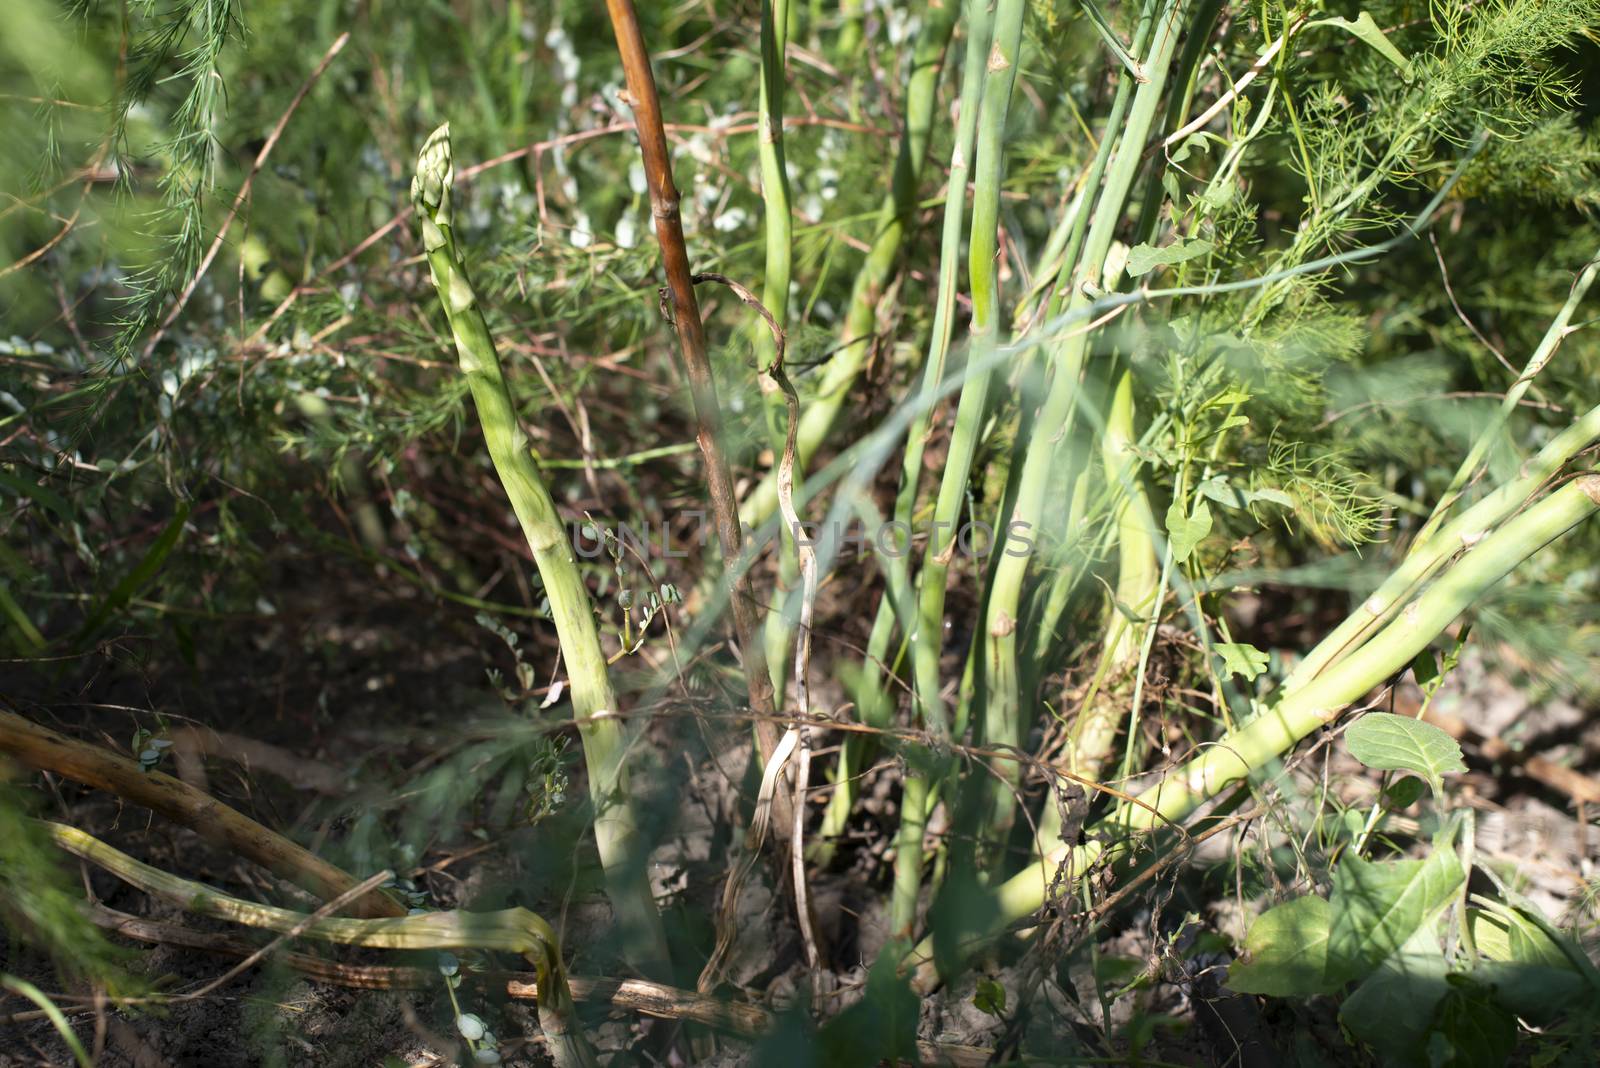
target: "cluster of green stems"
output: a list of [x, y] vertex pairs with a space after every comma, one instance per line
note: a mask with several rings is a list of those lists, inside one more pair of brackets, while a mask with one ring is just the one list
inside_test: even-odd
[[[801, 473], [830, 443], [873, 345], [907, 234], [914, 225], [941, 76], [957, 24], [965, 38], [943, 211], [932, 327], [908, 413], [888, 436], [901, 444], [893, 518], [900, 530], [932, 516], [922, 553], [882, 555], [883, 588], [859, 675], [857, 713], [867, 726], [897, 725], [892, 675], [909, 682], [911, 723], [931, 744], [905, 746], [890, 907], [893, 934], [915, 942], [929, 887], [929, 820], [942, 803], [958, 826], [959, 863], [978, 865], [994, 905], [990, 934], [1031, 914], [1089, 867], [1122, 856], [1134, 835], [1172, 831], [1230, 788], [1252, 778], [1404, 666], [1519, 563], [1600, 508], [1600, 477], [1584, 475], [1547, 494], [1550, 481], [1600, 434], [1600, 407], [1557, 436], [1512, 480], [1458, 509], [1523, 391], [1554, 354], [1597, 270], [1588, 268], [1491, 425], [1485, 428], [1395, 572], [1255, 710], [1230, 709], [1221, 680], [1215, 686], [1227, 730], [1141, 795], [1110, 806], [1082, 842], [1060, 840], [1057, 805], [1047, 802], [1016, 860], [1014, 824], [1028, 785], [1021, 756], [1043, 707], [1039, 691], [1092, 559], [1116, 559], [1116, 578], [1103, 607], [1093, 679], [1051, 773], [1093, 786], [1106, 782], [1118, 735], [1128, 739], [1119, 774], [1132, 772], [1145, 669], [1169, 592], [1180, 591], [1208, 649], [1204, 612], [1150, 502], [1132, 372], [1115, 339], [1096, 328], [1136, 304], [1254, 288], [1245, 325], [1260, 324], [1285, 279], [1342, 262], [1310, 255], [1332, 212], [1358, 212], [1380, 186], [1384, 161], [1342, 199], [1314, 203], [1312, 222], [1272, 270], [1250, 281], [1136, 291], [1113, 255], [1119, 239], [1153, 241], [1161, 218], [1163, 162], [1150, 148], [1185, 128], [1211, 34], [1223, 9], [1219, 0], [1142, 0], [1126, 46], [1105, 26], [1119, 64], [1106, 119], [1084, 169], [1070, 184], [1028, 290], [1008, 308], [1001, 280], [1001, 207], [1027, 6], [1024, 0], [947, 0], [924, 7], [904, 96], [904, 134], [834, 351], [803, 405], [795, 435], [795, 498], [817, 497], [826, 477], [800, 490]], [[414, 191], [427, 257], [496, 464], [548, 589], [583, 737], [609, 890], [644, 971], [665, 968], [665, 941], [643, 881], [618, 723], [590, 602], [521, 431], [451, 225], [449, 138], [441, 130], [424, 150]], [[762, 0], [758, 150], [765, 215], [766, 271], [760, 291], [776, 332], [757, 335], [765, 366], [787, 325], [795, 251], [783, 130], [790, 11], [788, 0]], [[1033, 556], [995, 552], [978, 572], [979, 613], [958, 674], [949, 672], [947, 593], [955, 567], [955, 534], [979, 484], [998, 489], [987, 526], [1048, 533], [1047, 569]], [[854, 733], [841, 744], [831, 796], [812, 843], [811, 863], [826, 864], [853, 814], [857, 779], [877, 742]], [[799, 614], [793, 555], [786, 555], [755, 672], [779, 689]], [[1207, 455], [1184, 453], [1169, 514], [1184, 516], [1222, 446], [1218, 436]], [[775, 474], [744, 497], [733, 533], [763, 524], [778, 506]], [[938, 484], [925, 486], [924, 449], [949, 393], [956, 393]], [[1209, 189], [1235, 181], [1243, 148], [1264, 128], [1264, 113], [1221, 155]], [[1016, 756], [962, 777], [952, 746]], [[937, 981], [932, 942], [924, 940], [908, 959], [924, 987]], [[775, 451], [789, 431], [781, 396], [765, 405]], [[1004, 418], [1014, 445], [987, 469], [981, 466]], [[971, 318], [957, 347], [963, 244]], [[841, 483], [840, 499], [861, 490], [859, 474]], [[997, 404], [998, 384], [1009, 384], [1017, 404]], [[1343, 257], [1365, 259], [1408, 235]]]
[[[1039, 685], [1091, 555], [1116, 559], [1116, 581], [1105, 609], [1100, 661], [1055, 770], [1088, 783], [1102, 780], [1119, 734], [1129, 739], [1120, 774], [1131, 773], [1144, 670], [1167, 594], [1185, 582], [1143, 486], [1132, 373], [1115, 350], [1097, 360], [1096, 315], [1132, 304], [1106, 300], [1129, 282], [1111, 267], [1116, 240], [1152, 241], [1160, 218], [1161, 168], [1146, 150], [1185, 124], [1220, 3], [1215, 0], [1143, 0], [1098, 143], [1043, 252], [1033, 288], [1007, 315], [999, 282], [998, 209], [1005, 176], [1007, 124], [1020, 57], [1023, 4], [972, 0], [962, 13], [966, 42], [944, 208], [932, 331], [904, 442], [893, 519], [909, 525], [924, 503], [922, 451], [947, 378], [964, 235], [971, 314], [945, 461], [931, 500], [930, 537], [915, 569], [899, 554], [880, 557], [884, 585], [855, 692], [861, 720], [878, 728], [897, 722], [887, 676], [904, 670], [910, 684], [912, 721], [935, 745], [905, 752], [890, 913], [895, 935], [915, 935], [927, 888], [928, 820], [941, 801], [955, 810], [962, 864], [982, 855], [1011, 877], [991, 880], [1000, 923], [1021, 919], [1108, 850], [1099, 844], [1063, 847], [1055, 836], [1059, 806], [1047, 800], [1035, 825], [1033, 861], [1006, 864], [1026, 762], [1000, 759], [958, 795], [953, 763], [937, 755], [946, 741], [1020, 754], [1041, 709]], [[1114, 807], [1097, 825], [1097, 834], [1142, 832], [1182, 821], [1225, 787], [1258, 772], [1400, 668], [1516, 564], [1593, 511], [1596, 483], [1588, 477], [1531, 505], [1550, 477], [1596, 437], [1591, 417], [1582, 418], [1525, 467], [1525, 473], [1440, 529], [1531, 379], [1549, 361], [1595, 271], [1591, 266], [1492, 423], [1481, 435], [1394, 577], [1294, 670], [1267, 710], [1235, 726], [1228, 735], [1170, 774], [1146, 796]], [[996, 463], [1004, 485], [989, 528], [1079, 532], [1089, 514], [1109, 515], [1096, 546], [1058, 551], [1042, 585], [1034, 557], [997, 553], [980, 576], [982, 617], [958, 677], [948, 674], [946, 593], [952, 570], [954, 536], [997, 422], [993, 385], [1004, 378], [1021, 396], [1012, 451]], [[857, 279], [840, 349], [824, 370], [802, 418], [798, 453], [803, 464], [827, 444], [839, 410], [859, 372], [862, 337], [884, 315], [876, 308], [904, 228], [892, 206], [927, 145], [919, 112], [932, 92], [920, 49], [943, 49], [949, 5], [929, 5], [907, 101], [907, 129], [882, 230]], [[851, 816], [857, 776], [874, 741], [858, 734], [843, 743], [813, 859], [825, 863]], [[769, 265], [788, 259], [786, 178], [778, 155], [763, 148]], [[1328, 266], [1308, 256], [1309, 238], [1283, 255], [1282, 270], [1263, 274], [1249, 312], [1258, 324], [1287, 278]], [[1320, 212], [1357, 212], [1380, 185], [1381, 167]], [[771, 514], [772, 490], [765, 482], [746, 498], [740, 512], [752, 524]], [[763, 110], [781, 115], [773, 53], [764, 48]], [[1242, 153], [1226, 153], [1212, 183], [1233, 182]], [[1449, 564], [1465, 528], [1486, 546]], [[916, 960], [921, 981], [930, 982], [931, 949], [924, 943]], [[1185, 471], [1176, 490], [1182, 510], [1192, 481]], [[1261, 132], [1263, 117], [1239, 141], [1238, 150]]]

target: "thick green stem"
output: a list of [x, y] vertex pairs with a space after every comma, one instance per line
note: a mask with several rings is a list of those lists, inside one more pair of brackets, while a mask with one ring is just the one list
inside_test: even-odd
[[[1071, 275], [1070, 308], [1087, 305], [1092, 298], [1083, 291], [1083, 283], [1101, 284], [1106, 257], [1142, 159], [1143, 148], [1153, 127], [1182, 25], [1181, 17], [1186, 0], [1168, 0], [1154, 25], [1150, 47], [1142, 62], [1148, 80], [1138, 86], [1078, 263]], [[983, 710], [985, 739], [993, 746], [1020, 746], [1025, 728], [1018, 685], [1016, 625], [1030, 556], [1002, 554], [997, 559], [988, 600], [983, 649], [987, 699]], [[1067, 424], [1078, 401], [1078, 386], [1090, 333], [1080, 327], [1062, 341], [1050, 368], [1053, 377], [1023, 458], [1014, 507], [998, 529], [1042, 530], [1047, 521], [1049, 478], [1058, 453], [1060, 428]], [[1019, 766], [1010, 764], [1005, 775], [993, 785], [994, 833], [1005, 834], [1014, 815]]]
[[1161, 569], [1155, 546], [1153, 514], [1137, 474], [1139, 461], [1134, 451], [1134, 414], [1131, 370], [1123, 370], [1115, 388], [1100, 443], [1106, 478], [1118, 497], [1113, 516], [1118, 550], [1118, 577], [1114, 595], [1121, 608], [1139, 616], [1138, 622], [1127, 619], [1115, 605], [1109, 613], [1105, 641], [1107, 674], [1100, 692], [1080, 715], [1067, 750], [1066, 767], [1077, 775], [1098, 780], [1116, 733], [1119, 702], [1113, 696], [1138, 661], [1146, 628], [1150, 625]]
[[[985, 0], [969, 0], [966, 11], [966, 42], [956, 138], [952, 150], [940, 249], [940, 264], [933, 325], [920, 388], [918, 411], [907, 428], [900, 483], [892, 518], [898, 531], [911, 531], [934, 404], [944, 376], [953, 330], [960, 271], [960, 249], [965, 230], [966, 192], [979, 116], [985, 65], [991, 42], [993, 14]], [[914, 623], [891, 589], [881, 598], [870, 636], [861, 687], [860, 714], [863, 722], [880, 727], [888, 726], [892, 709], [883, 687], [883, 668], [897, 624], [904, 634], [910, 632]], [[827, 841], [841, 833], [850, 815], [856, 792], [854, 778], [871, 748], [871, 736], [851, 734], [842, 745], [834, 793], [823, 823], [821, 852], [831, 848]], [[881, 560], [892, 581], [902, 587], [910, 586], [904, 555]], [[909, 554], [910, 539], [897, 551]]]
[[1415, 540], [1418, 545], [1425, 544], [1437, 530], [1495, 444], [1502, 429], [1537, 375], [1542, 371], [1572, 328], [1569, 324], [1600, 270], [1600, 252], [1597, 252], [1572, 285], [1568, 298], [1549, 327], [1521, 374], [1508, 390], [1489, 423], [1482, 430]]
[[631, 961], [647, 975], [664, 978], [669, 968], [665, 936], [644, 869], [644, 845], [639, 836], [624, 763], [627, 747], [596, 624], [594, 608], [563, 524], [532, 456], [502, 371], [498, 353], [466, 268], [464, 252], [453, 236], [451, 196], [454, 177], [448, 123], [431, 134], [420, 155], [412, 195], [434, 286], [439, 294], [483, 430], [490, 457], [529, 544], [549, 601], [569, 681], [573, 708], [583, 746], [595, 816], [595, 836], [609, 891]]
[[[814, 396], [802, 415], [797, 437], [797, 474], [802, 473], [827, 437], [871, 351], [879, 307], [917, 203], [917, 190], [924, 164], [930, 127], [934, 115], [942, 58], [956, 20], [957, 6], [952, 0], [925, 8], [924, 23], [914, 47], [905, 105], [905, 131], [893, 170], [891, 190], [880, 206], [875, 222], [873, 242], [856, 278], [840, 335], [839, 347], [828, 362]], [[772, 515], [777, 506], [775, 476], [769, 474], [746, 498], [739, 513], [746, 527], [755, 528]]]
[[[1132, 801], [1120, 804], [1091, 830], [1084, 845], [1062, 845], [995, 889], [992, 932], [1032, 914], [1046, 903], [1054, 885], [1068, 886], [1094, 862], [1121, 851], [1130, 839], [1120, 838], [1108, 845], [1095, 837], [1097, 831], [1155, 830], [1179, 823], [1228, 787], [1267, 767], [1317, 729], [1334, 721], [1345, 708], [1393, 676], [1513, 569], [1600, 509], [1600, 475], [1583, 475], [1536, 503], [1473, 546], [1402, 614], [1338, 666], [1284, 694], [1275, 707], [1218, 740]], [[925, 991], [938, 985], [931, 942], [923, 942], [911, 956], [918, 986]], [[1057, 873], [1064, 868], [1064, 881], [1057, 884]]]
[[[765, 265], [761, 301], [779, 331], [787, 331], [789, 296], [793, 257], [791, 195], [785, 155], [783, 121], [789, 0], [763, 0], [761, 8], [758, 146], [765, 227]], [[785, 608], [785, 594], [797, 574], [792, 535], [780, 539], [782, 554], [779, 584], [765, 626], [766, 658], [774, 690], [781, 693], [792, 626]], [[776, 455], [782, 454], [788, 434], [787, 400], [771, 379], [763, 375], [761, 381], [769, 439]], [[770, 367], [775, 356], [776, 341], [764, 323], [756, 323], [757, 365]]]
[[1455, 554], [1476, 544], [1490, 530], [1519, 508], [1550, 479], [1561, 466], [1600, 437], [1600, 406], [1596, 406], [1551, 440], [1542, 450], [1523, 464], [1518, 478], [1495, 490], [1438, 530], [1427, 542], [1415, 545], [1399, 566], [1368, 599], [1296, 665], [1283, 684], [1287, 693], [1305, 684], [1345, 657], [1392, 617], [1429, 578]]
[[[1020, 0], [1000, 0], [994, 18], [994, 32], [987, 58], [978, 127], [968, 271], [973, 307], [968, 367], [972, 369], [962, 389], [919, 582], [917, 616], [910, 634], [915, 699], [921, 723], [933, 736], [948, 736], [951, 730], [941, 697], [940, 656], [943, 644], [944, 607], [948, 569], [958, 542], [958, 526], [987, 408], [991, 370], [986, 366], [996, 351], [1001, 318], [998, 269], [998, 216], [1004, 169], [1005, 129], [1019, 62], [1025, 4]], [[908, 931], [915, 918], [916, 892], [923, 860], [919, 833], [916, 847], [898, 849], [891, 923], [896, 932]], [[920, 800], [926, 805], [933, 791], [909, 772], [901, 821], [925, 822], [927, 812], [910, 812], [910, 801]]]

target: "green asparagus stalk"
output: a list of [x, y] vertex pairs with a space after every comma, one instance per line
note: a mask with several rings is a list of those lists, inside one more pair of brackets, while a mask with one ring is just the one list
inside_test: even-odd
[[[879, 308], [915, 208], [918, 187], [927, 154], [927, 143], [937, 101], [937, 89], [943, 58], [957, 15], [957, 5], [951, 0], [926, 6], [923, 25], [914, 46], [905, 105], [905, 130], [893, 169], [891, 188], [879, 208], [875, 221], [873, 242], [855, 280], [840, 336], [840, 348], [830, 357], [815, 396], [805, 408], [797, 434], [796, 473], [801, 475], [827, 437], [868, 357]], [[775, 513], [777, 502], [775, 475], [769, 473], [742, 503], [739, 516], [747, 528], [755, 529]]]
[[[758, 141], [766, 248], [761, 302], [777, 331], [786, 332], [793, 257], [791, 195], [784, 148], [785, 53], [787, 49], [789, 0], [762, 0], [760, 27], [760, 67]], [[780, 537], [780, 577], [765, 627], [766, 659], [774, 689], [781, 694], [792, 627], [786, 603], [786, 591], [792, 587], [798, 572], [793, 530]], [[786, 398], [770, 376], [760, 376], [769, 438], [775, 455], [782, 455], [787, 440], [789, 419]], [[757, 366], [766, 368], [774, 363], [776, 340], [764, 323], [756, 324]]]
[[1297, 664], [1283, 684], [1286, 691], [1300, 687], [1355, 650], [1406, 604], [1414, 592], [1456, 553], [1477, 543], [1483, 536], [1519, 508], [1550, 479], [1561, 466], [1600, 437], [1600, 406], [1595, 406], [1558, 435], [1522, 465], [1520, 476], [1495, 490], [1439, 529], [1428, 541], [1417, 545], [1369, 598]]
[[[1063, 762], [1069, 772], [1097, 782], [1115, 739], [1119, 709], [1127, 706], [1126, 682], [1139, 657], [1146, 626], [1143, 615], [1155, 609], [1160, 573], [1153, 522], [1146, 494], [1138, 478], [1139, 466], [1133, 444], [1135, 425], [1131, 373], [1124, 370], [1113, 393], [1099, 440], [1104, 480], [1113, 501], [1110, 533], [1118, 563], [1118, 580], [1113, 594], [1117, 603], [1107, 611], [1100, 663], [1066, 744]], [[1187, 107], [1199, 64], [1221, 5], [1220, 0], [1203, 0], [1195, 17], [1172, 84], [1183, 92], [1169, 91], [1163, 128], [1170, 128]], [[1034, 663], [1041, 662], [1082, 571], [1075, 561], [1064, 561], [1052, 578], [1035, 619]], [[1091, 169], [1091, 181], [1098, 187], [1132, 96], [1137, 78], [1122, 75], [1103, 139]], [[1162, 184], [1157, 173], [1145, 178], [1146, 194], [1130, 245], [1150, 240], [1158, 222]], [[1052, 843], [1059, 830], [1060, 807], [1047, 797], [1036, 826], [1036, 843]], [[1156, 14], [1156, 3], [1146, 2], [1133, 40], [1133, 54], [1144, 54]], [[1071, 268], [1083, 249], [1088, 212], [1079, 213], [1061, 268]], [[1079, 473], [1064, 530], [1076, 531], [1084, 505], [1084, 472]], [[1057, 315], [1065, 302], [1059, 286], [1047, 282], [1052, 293], [1046, 317]], [[1024, 667], [1021, 694], [1031, 698], [1037, 691], [1038, 678]], [[1067, 413], [1072, 430], [1076, 433], [1075, 411]], [[1092, 471], [1092, 459], [1084, 460], [1084, 468]], [[1072, 452], [1063, 450], [1064, 459], [1073, 460]], [[1126, 610], [1142, 617], [1129, 620]]]
[[1118, 576], [1114, 595], [1119, 604], [1141, 618], [1137, 624], [1116, 610], [1106, 613], [1111, 622], [1106, 644], [1107, 674], [1098, 693], [1075, 725], [1067, 753], [1068, 770], [1097, 782], [1116, 733], [1118, 709], [1126, 704], [1115, 699], [1120, 687], [1137, 662], [1149, 614], [1153, 613], [1160, 568], [1155, 549], [1154, 521], [1148, 500], [1137, 478], [1138, 459], [1133, 451], [1134, 427], [1131, 370], [1123, 370], [1115, 389], [1100, 443], [1107, 482], [1121, 488], [1114, 513], [1118, 551]]
[[[956, 138], [952, 150], [943, 223], [933, 326], [921, 384], [919, 409], [908, 426], [899, 487], [893, 517], [897, 530], [910, 531], [915, 509], [933, 406], [943, 379], [953, 331], [960, 269], [960, 251], [965, 228], [966, 190], [978, 123], [986, 62], [991, 43], [993, 13], [986, 0], [969, 0], [966, 6], [966, 42]], [[868, 643], [859, 702], [861, 721], [876, 727], [889, 727], [891, 708], [881, 682], [896, 624], [908, 634], [913, 622], [892, 591], [881, 598]], [[819, 834], [818, 862], [823, 864], [831, 853], [831, 840], [842, 832], [855, 801], [855, 775], [871, 750], [872, 736], [851, 733], [841, 745], [835, 788]], [[909, 591], [909, 579], [902, 557], [883, 560], [892, 582]]]
[[1536, 377], [1548, 363], [1572, 328], [1571, 319], [1600, 271], [1600, 252], [1597, 252], [1572, 285], [1568, 298], [1547, 330], [1521, 374], [1507, 391], [1493, 417], [1480, 433], [1415, 540], [1416, 545], [1423, 546], [1437, 530], [1452, 507], [1458, 502], [1470, 479], [1476, 475], [1507, 421]]
[[[958, 522], [988, 405], [991, 372], [987, 364], [997, 350], [1001, 313], [997, 255], [1000, 193], [1004, 175], [1005, 128], [1019, 63], [1025, 5], [1021, 0], [1000, 0], [995, 12], [993, 37], [986, 64], [978, 131], [968, 269], [973, 308], [968, 366], [972, 369], [961, 390], [956, 417], [919, 580], [917, 614], [910, 631], [914, 692], [919, 718], [930, 734], [948, 737], [952, 730], [940, 696], [942, 682], [939, 670], [947, 576], [956, 544]], [[923, 861], [923, 835], [932, 800], [932, 786], [927, 770], [909, 770], [901, 806], [891, 913], [892, 930], [907, 934], [914, 921]]]
[[[1600, 510], [1600, 475], [1587, 474], [1568, 482], [1475, 544], [1402, 613], [1343, 662], [1284, 694], [1275, 706], [1212, 744], [1132, 801], [1119, 804], [1087, 834], [1083, 845], [1062, 844], [995, 889], [993, 932], [1042, 908], [1056, 886], [1068, 886], [1092, 864], [1122, 851], [1130, 840], [1126, 836], [1107, 842], [1101, 836], [1177, 825], [1228, 787], [1265, 768], [1319, 728], [1333, 722], [1345, 708], [1404, 668], [1457, 618], [1517, 566]], [[925, 940], [907, 960], [916, 971], [916, 986], [927, 992], [939, 983], [931, 940]]]
[[466, 267], [465, 252], [454, 237], [452, 208], [453, 163], [447, 123], [429, 136], [420, 153], [411, 192], [427, 259], [481, 423], [491, 459], [531, 549], [548, 597], [570, 683], [572, 703], [582, 742], [595, 814], [595, 835], [609, 893], [632, 963], [650, 978], [667, 978], [669, 966], [665, 936], [645, 872], [643, 851], [624, 762], [627, 747], [596, 624], [594, 608], [560, 518], [531, 453], [503, 374], [498, 354]]
[[[1181, 19], [1187, 0], [1167, 0], [1156, 20], [1148, 52], [1141, 59], [1147, 80], [1138, 86], [1086, 238], [1081, 256], [1069, 276], [1071, 287], [1069, 308], [1087, 305], [1091, 299], [1083, 290], [1083, 283], [1101, 284], [1107, 254], [1141, 163], [1143, 148], [1154, 124], [1183, 24]], [[983, 632], [983, 660], [987, 688], [984, 715], [986, 740], [993, 745], [1020, 745], [1024, 730], [1022, 700], [1018, 684], [1016, 627], [1029, 557], [1000, 553], [996, 559]], [[1058, 453], [1057, 429], [1069, 421], [1078, 402], [1078, 386], [1089, 337], [1087, 330], [1077, 328], [1062, 340], [1050, 367], [1053, 377], [1036, 422], [1039, 429], [1025, 450], [1013, 508], [996, 530], [1021, 522], [1030, 530], [1040, 530], [1045, 522], [1050, 474]], [[1005, 834], [1015, 809], [1016, 766], [1003, 780], [993, 783], [994, 833]]]

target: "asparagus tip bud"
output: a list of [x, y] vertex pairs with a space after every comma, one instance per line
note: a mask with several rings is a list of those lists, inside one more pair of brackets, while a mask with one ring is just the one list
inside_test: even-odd
[[430, 134], [419, 153], [416, 172], [411, 189], [413, 201], [419, 213], [437, 223], [445, 224], [449, 223], [450, 193], [454, 178], [449, 125], [447, 121]]

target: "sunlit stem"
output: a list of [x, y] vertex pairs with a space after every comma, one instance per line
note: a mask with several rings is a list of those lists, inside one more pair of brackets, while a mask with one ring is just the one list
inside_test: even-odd
[[452, 188], [454, 177], [448, 123], [431, 134], [420, 154], [411, 193], [433, 282], [443, 305], [459, 359], [476, 407], [490, 457], [524, 533], [550, 603], [587, 765], [596, 839], [610, 898], [624, 934], [623, 943], [635, 966], [649, 976], [668, 975], [666, 939], [643, 866], [644, 859], [625, 766], [627, 746], [599, 637], [594, 607], [563, 524], [532, 456], [502, 371], [499, 356], [453, 231]]

